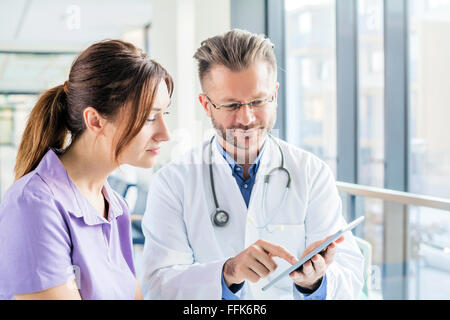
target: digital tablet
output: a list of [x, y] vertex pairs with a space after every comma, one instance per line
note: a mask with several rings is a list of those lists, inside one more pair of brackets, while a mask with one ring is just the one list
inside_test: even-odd
[[293, 271], [299, 269], [300, 267], [314, 256], [319, 253], [327, 247], [333, 242], [340, 238], [344, 233], [351, 230], [363, 221], [365, 217], [359, 217], [350, 223], [345, 227], [336, 233], [327, 240], [320, 245], [304, 257], [298, 262], [290, 267], [288, 269], [281, 273], [275, 278], [262, 288], [263, 292], [271, 287], [282, 278], [289, 275]]

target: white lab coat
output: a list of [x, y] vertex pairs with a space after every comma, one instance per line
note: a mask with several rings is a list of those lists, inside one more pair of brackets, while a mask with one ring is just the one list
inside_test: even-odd
[[[283, 141], [278, 140], [284, 153], [286, 167], [290, 172], [292, 180], [291, 187], [284, 208], [280, 206], [287, 179], [285, 174], [278, 170], [272, 177], [268, 189], [267, 213], [269, 217], [276, 215], [270, 226], [272, 232], [254, 227], [266, 224], [261, 215], [264, 175], [272, 168], [280, 166], [281, 158], [278, 146], [268, 137], [252, 192], [248, 210], [230, 167], [213, 141], [213, 167], [216, 192], [220, 208], [229, 212], [230, 222], [220, 229], [212, 224], [211, 215], [215, 208], [211, 187], [208, 162], [211, 143], [207, 141], [181, 158], [161, 168], [152, 178], [146, 210], [142, 224], [145, 237], [142, 285], [145, 299], [222, 299], [221, 277], [223, 265], [227, 259], [236, 255], [260, 238], [283, 246], [299, 258], [307, 246], [336, 232], [346, 223], [342, 216], [341, 203], [332, 173], [325, 163], [313, 155]], [[339, 244], [333, 264], [327, 269], [327, 299], [351, 299], [358, 298], [363, 285], [363, 257], [351, 233], [347, 233], [345, 241]], [[244, 287], [238, 293], [241, 299], [292, 299], [304, 296], [295, 294], [292, 280], [287, 276], [266, 292], [260, 289], [272, 278], [290, 265], [282, 259], [275, 258], [279, 268], [269, 277], [261, 280], [256, 284], [246, 281]]]

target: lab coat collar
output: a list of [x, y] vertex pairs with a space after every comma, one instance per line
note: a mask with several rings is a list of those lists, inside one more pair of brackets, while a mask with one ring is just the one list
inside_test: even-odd
[[45, 155], [36, 169], [37, 174], [41, 177], [51, 190], [56, 200], [62, 204], [64, 209], [77, 218], [82, 218], [87, 225], [96, 225], [106, 223], [123, 214], [123, 210], [114, 192], [106, 181], [102, 191], [109, 204], [109, 210], [108, 215], [109, 221], [105, 219], [96, 212], [94, 208], [81, 193], [72, 181], [57, 155], [64, 153], [62, 149], [50, 149]]

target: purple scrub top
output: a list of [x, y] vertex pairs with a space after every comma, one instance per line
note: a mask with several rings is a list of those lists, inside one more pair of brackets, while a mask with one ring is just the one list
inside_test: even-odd
[[128, 208], [123, 199], [106, 183], [102, 191], [109, 205], [108, 220], [103, 218], [79, 191], [68, 175], [57, 155], [62, 151], [50, 149], [44, 156], [37, 168], [20, 179], [7, 191], [0, 206], [0, 299], [13, 299], [14, 294], [30, 293], [40, 291], [63, 284], [70, 280], [75, 279], [82, 299], [134, 299], [137, 282], [133, 264], [130, 216]]

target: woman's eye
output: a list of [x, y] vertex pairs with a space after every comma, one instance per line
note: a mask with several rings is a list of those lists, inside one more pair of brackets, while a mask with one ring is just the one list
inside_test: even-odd
[[[161, 113], [157, 113], [159, 114], [154, 115], [146, 120], [148, 121], [146, 122], [153, 122], [160, 116], [161, 116]], [[171, 113], [167, 111], [163, 113], [162, 114], [163, 115], [168, 115]]]

